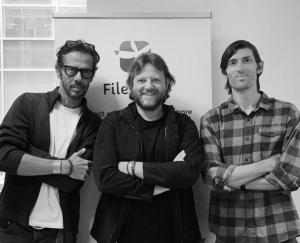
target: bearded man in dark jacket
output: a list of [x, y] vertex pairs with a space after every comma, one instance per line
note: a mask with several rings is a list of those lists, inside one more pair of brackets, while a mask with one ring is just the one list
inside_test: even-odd
[[110, 113], [105, 119], [99, 129], [94, 148], [94, 176], [99, 190], [103, 192], [98, 205], [91, 234], [100, 243], [198, 243], [201, 239], [199, 228], [195, 211], [192, 187], [196, 181], [202, 167], [201, 160], [202, 153], [197, 129], [193, 121], [187, 116], [176, 112], [173, 107], [164, 104], [175, 81], [166, 64], [159, 55], [152, 53], [147, 53], [139, 55], [131, 66], [127, 83], [130, 90], [130, 97], [134, 102], [124, 109]]

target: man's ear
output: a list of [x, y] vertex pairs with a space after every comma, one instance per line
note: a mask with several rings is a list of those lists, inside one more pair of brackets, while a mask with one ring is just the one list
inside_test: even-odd
[[168, 88], [169, 90], [171, 87], [171, 82], [169, 78], [166, 78], [166, 85]]
[[57, 66], [59, 65], [55, 65], [56, 74], [59, 79], [61, 79], [61, 75], [62, 77], [61, 72], [61, 71], [60, 67]]
[[258, 62], [257, 69], [257, 74], [261, 74], [263, 71], [264, 62], [262, 60], [259, 64]]
[[224, 70], [221, 71], [223, 77], [227, 80], [228, 80], [228, 76], [226, 70], [222, 71]]
[[93, 78], [91, 79], [90, 84], [94, 79], [95, 75], [98, 69], [98, 67], [95, 67], [94, 72]]

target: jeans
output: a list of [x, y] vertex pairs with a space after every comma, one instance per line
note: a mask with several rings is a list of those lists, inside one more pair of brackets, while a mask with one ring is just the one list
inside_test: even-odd
[[51, 228], [36, 229], [29, 226], [24, 226], [14, 222], [9, 222], [4, 226], [0, 226], [0, 243], [63, 243], [63, 231], [59, 229], [49, 229]]
[[[282, 242], [283, 243], [297, 243], [297, 242], [296, 238], [291, 238], [293, 239], [290, 239], [286, 241]], [[226, 243], [217, 238], [215, 242], [216, 243]]]

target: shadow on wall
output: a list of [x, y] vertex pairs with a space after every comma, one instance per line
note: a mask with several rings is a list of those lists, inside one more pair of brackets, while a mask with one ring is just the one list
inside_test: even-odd
[[80, 198], [81, 205], [80, 209], [80, 213], [79, 232], [77, 240], [78, 243], [92, 243], [97, 242], [91, 237], [90, 233], [90, 230], [92, 226], [94, 217], [96, 210], [97, 204], [99, 200], [100, 196], [100, 192], [96, 186], [93, 175], [91, 174], [92, 175], [88, 176], [82, 188], [81, 187]]

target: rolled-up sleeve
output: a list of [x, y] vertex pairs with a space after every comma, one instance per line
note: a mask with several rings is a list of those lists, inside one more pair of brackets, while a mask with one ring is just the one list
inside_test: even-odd
[[18, 167], [22, 158], [24, 154], [28, 152], [29, 143], [30, 117], [31, 114], [28, 108], [31, 104], [25, 93], [17, 98], [9, 110], [4, 118], [2, 123], [0, 127], [0, 171], [3, 171], [7, 173], [16, 175]]
[[[228, 186], [228, 179], [232, 173], [236, 165], [227, 164], [223, 162], [221, 154], [221, 149], [220, 140], [217, 135], [218, 131], [218, 123], [212, 121], [217, 119], [217, 114], [209, 115], [207, 114], [201, 118], [200, 130], [200, 134], [202, 141], [204, 153], [204, 163], [206, 167], [202, 172], [202, 176], [206, 184], [211, 188], [215, 190], [219, 190], [230, 191], [234, 189]], [[215, 173], [211, 172], [215, 169]]]
[[287, 123], [287, 130], [283, 145], [282, 154], [278, 166], [274, 168], [275, 169], [264, 178], [268, 181], [272, 184], [276, 184], [280, 186], [284, 191], [293, 191], [298, 189], [300, 185], [300, 133], [299, 112], [293, 105], [290, 111]]

